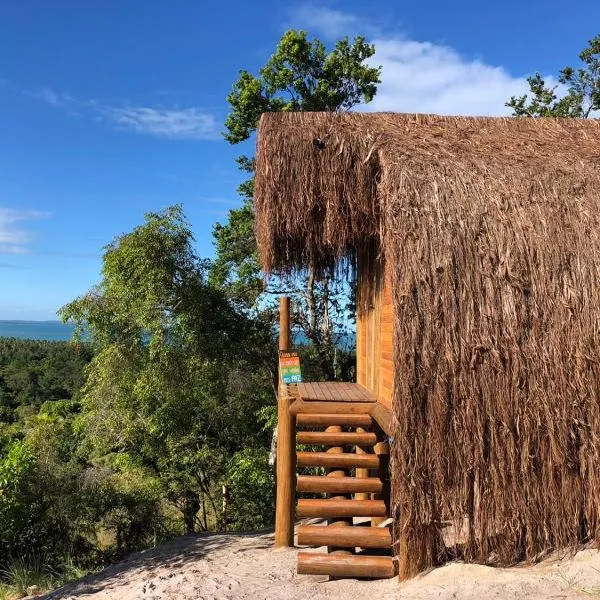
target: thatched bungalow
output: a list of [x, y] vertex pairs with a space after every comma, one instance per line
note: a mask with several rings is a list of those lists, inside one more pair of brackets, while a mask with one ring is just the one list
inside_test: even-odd
[[[548, 552], [600, 541], [600, 165], [600, 121], [492, 118], [454, 118], [414, 114], [264, 114], [259, 127], [255, 192], [256, 234], [265, 272], [325, 271], [356, 258], [359, 276], [358, 342], [358, 379], [392, 415], [390, 515], [393, 519], [394, 554], [400, 555], [401, 576], [409, 577], [457, 552], [466, 560], [502, 565], [535, 560]], [[464, 535], [453, 549], [443, 534], [449, 523]]]

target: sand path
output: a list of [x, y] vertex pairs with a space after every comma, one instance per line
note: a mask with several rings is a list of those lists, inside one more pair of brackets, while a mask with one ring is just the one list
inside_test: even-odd
[[600, 553], [594, 550], [584, 550], [570, 558], [547, 560], [535, 566], [501, 569], [458, 563], [449, 564], [401, 585], [396, 580], [378, 581], [362, 581], [350, 580], [328, 581], [326, 577], [300, 576], [295, 574], [296, 550], [274, 551], [272, 534], [249, 534], [245, 535], [202, 535], [181, 537], [157, 548], [132, 555], [128, 559], [43, 597], [48, 600], [69, 599], [112, 600], [318, 600], [332, 599], [365, 600], [409, 599], [414, 600], [492, 600], [525, 599], [562, 600], [600, 598]]

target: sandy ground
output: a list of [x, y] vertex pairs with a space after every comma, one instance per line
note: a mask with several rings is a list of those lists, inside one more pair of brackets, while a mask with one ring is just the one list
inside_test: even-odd
[[140, 600], [214, 600], [238, 599], [267, 600], [317, 600], [332, 599], [365, 600], [407, 599], [416, 600], [450, 600], [567, 599], [600, 598], [600, 551], [584, 550], [573, 557], [547, 560], [535, 566], [501, 569], [458, 563], [448, 564], [404, 584], [399, 584], [397, 580], [375, 581], [342, 580], [328, 581], [326, 577], [300, 576], [295, 574], [296, 550], [274, 551], [272, 534], [253, 534], [249, 535], [203, 535], [182, 537], [158, 548], [132, 555], [127, 560], [42, 597], [47, 599]]

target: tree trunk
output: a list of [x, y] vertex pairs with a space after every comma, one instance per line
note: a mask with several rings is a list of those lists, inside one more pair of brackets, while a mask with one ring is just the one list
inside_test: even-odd
[[227, 516], [228, 508], [229, 492], [227, 484], [222, 484], [222, 518], [223, 528], [226, 529], [227, 525]]
[[308, 323], [306, 334], [309, 340], [313, 343], [319, 359], [319, 364], [323, 373], [324, 378], [328, 381], [335, 380], [335, 375], [331, 358], [331, 331], [329, 315], [329, 280], [325, 280], [323, 284], [324, 290], [321, 307], [318, 306], [315, 290], [316, 281], [312, 271], [308, 274], [306, 299], [307, 301]]
[[183, 517], [186, 530], [186, 534], [195, 533], [196, 516], [201, 507], [199, 498], [196, 494], [188, 490], [185, 494], [183, 510]]

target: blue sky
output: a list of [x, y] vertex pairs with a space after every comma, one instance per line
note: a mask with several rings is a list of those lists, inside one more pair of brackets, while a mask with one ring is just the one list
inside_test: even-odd
[[85, 291], [99, 279], [101, 249], [116, 235], [126, 232], [142, 221], [145, 212], [181, 202], [196, 234], [198, 253], [212, 256], [211, 229], [239, 203], [235, 191], [240, 179], [233, 157], [252, 148], [231, 147], [220, 137], [227, 110], [225, 98], [241, 67], [255, 72], [267, 59], [282, 33], [290, 27], [302, 28], [326, 41], [346, 35], [366, 34], [379, 48], [374, 61], [384, 67], [379, 95], [368, 109], [453, 114], [505, 114], [504, 100], [525, 89], [525, 77], [536, 70], [553, 75], [566, 64], [575, 63], [577, 54], [600, 29], [600, 4], [587, 4], [584, 16], [565, 16], [564, 4], [549, 0], [507, 0], [499, 4], [468, 0], [416, 2], [357, 2], [282, 3], [269, 0], [216, 2], [173, 0], [169, 2], [54, 0], [0, 3], [0, 319], [53, 319], [57, 308]]

